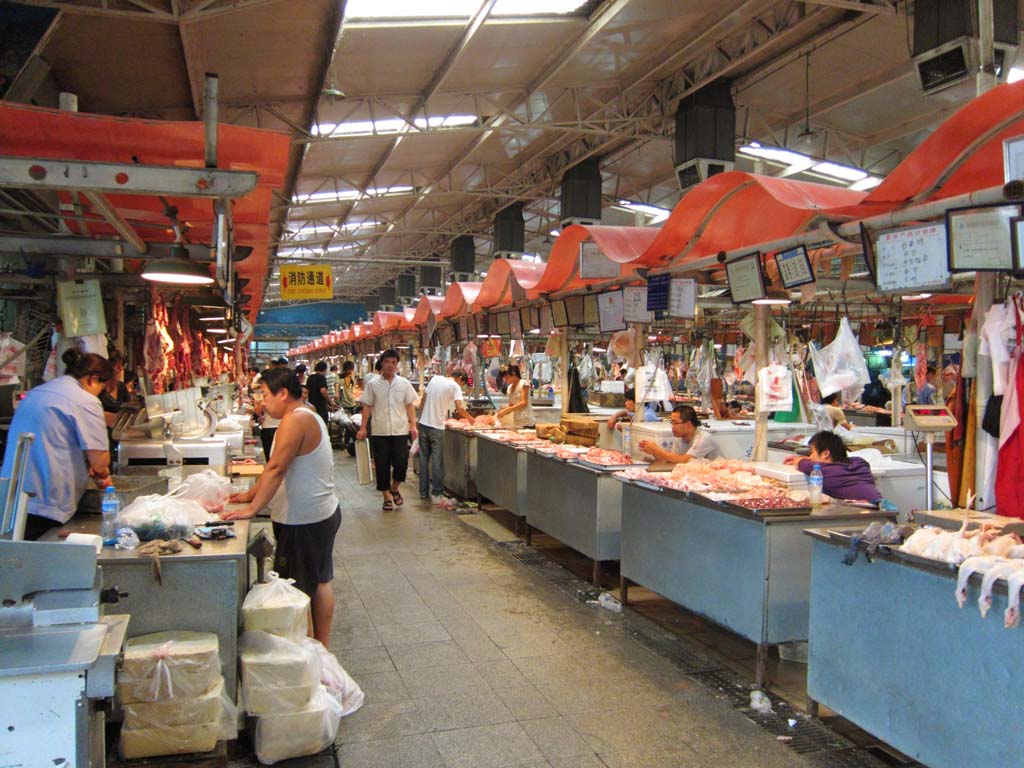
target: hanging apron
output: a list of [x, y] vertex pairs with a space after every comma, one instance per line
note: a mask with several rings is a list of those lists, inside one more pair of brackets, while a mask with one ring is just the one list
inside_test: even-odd
[[1024, 405], [1024, 365], [1021, 360], [1023, 337], [1021, 319], [1022, 304], [1019, 297], [1015, 297], [1013, 302], [1017, 335], [1015, 348], [1011, 357], [1007, 386], [1004, 396], [1000, 427], [999, 447], [996, 474], [995, 496], [997, 513], [1004, 516], [1024, 518], [1024, 472], [1020, 471], [1024, 463], [1024, 430], [1022, 426], [1022, 409]]

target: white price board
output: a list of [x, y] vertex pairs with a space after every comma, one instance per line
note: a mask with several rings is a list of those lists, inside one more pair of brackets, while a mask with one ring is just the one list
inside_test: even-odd
[[654, 321], [654, 312], [646, 310], [647, 302], [647, 286], [631, 286], [623, 289], [624, 320], [628, 323], [648, 323]]
[[598, 302], [599, 324], [600, 332], [604, 333], [624, 330], [626, 326], [624, 312], [623, 291], [608, 292], [597, 295]]
[[727, 279], [733, 303], [747, 303], [764, 297], [765, 290], [760, 261], [760, 253], [756, 252], [731, 261], [726, 264]]
[[579, 271], [580, 277], [584, 279], [597, 278], [601, 279], [616, 278], [620, 276], [620, 265], [606, 256], [595, 242], [588, 241], [580, 244]]
[[946, 286], [950, 280], [947, 259], [946, 227], [943, 222], [879, 233], [875, 247], [876, 261], [876, 285], [881, 292], [896, 292]]
[[691, 319], [695, 318], [696, 314], [697, 290], [696, 280], [689, 278], [673, 278], [670, 283], [668, 314], [673, 317]]
[[951, 272], [970, 271], [1009, 271], [1013, 269], [1012, 221], [1022, 213], [1019, 205], [1003, 205], [977, 208], [954, 209], [947, 212], [947, 224], [949, 236], [949, 268]]
[[784, 289], [791, 289], [814, 282], [815, 280], [807, 252], [805, 247], [801, 245], [795, 248], [775, 253], [775, 259]]
[[60, 309], [64, 337], [78, 337], [105, 334], [107, 330], [99, 280], [63, 281], [58, 283], [58, 304]]

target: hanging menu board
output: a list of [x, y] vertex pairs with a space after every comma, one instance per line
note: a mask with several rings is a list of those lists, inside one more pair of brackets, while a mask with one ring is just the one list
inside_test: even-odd
[[620, 277], [620, 265], [603, 254], [596, 242], [589, 241], [580, 244], [579, 269], [579, 274], [582, 279], [604, 279]]
[[464, 342], [470, 340], [468, 325], [468, 317], [462, 317], [458, 319], [457, 332], [457, 341]]
[[673, 278], [670, 283], [668, 313], [671, 317], [691, 319], [696, 317], [697, 287], [696, 280], [689, 278]]
[[733, 303], [748, 303], [766, 296], [759, 251], [731, 261], [726, 264], [727, 279]]
[[511, 333], [511, 329], [509, 313], [501, 313], [496, 316], [496, 326], [498, 335], [505, 337], [509, 337]]
[[1013, 255], [1011, 222], [1022, 214], [1019, 204], [951, 209], [946, 214], [948, 242], [948, 265], [950, 272], [979, 271], [1010, 271], [1013, 267]]
[[948, 269], [946, 228], [943, 223], [931, 223], [926, 225], [879, 232], [874, 246], [876, 277], [876, 284], [880, 292], [896, 292], [946, 286], [951, 279]]
[[426, 349], [430, 347], [430, 338], [431, 334], [426, 325], [422, 325], [421, 328], [421, 344], [423, 349]]
[[565, 301], [563, 300], [555, 300], [550, 303], [551, 322], [554, 327], [565, 327], [569, 325], [569, 321]]
[[631, 286], [623, 289], [624, 318], [627, 323], [648, 323], [654, 320], [653, 312], [647, 311], [647, 286]]
[[564, 303], [566, 310], [566, 314], [568, 321], [568, 325], [576, 327], [584, 325], [585, 321], [584, 314], [584, 298], [581, 294], [576, 296], [569, 296], [564, 299]]
[[540, 329], [540, 313], [537, 307], [526, 307], [519, 310], [520, 321], [521, 329], [526, 332]]
[[614, 291], [598, 295], [599, 328], [602, 333], [619, 331], [626, 329], [626, 323], [624, 317], [623, 291]]
[[775, 253], [775, 259], [781, 281], [785, 289], [791, 289], [811, 283], [815, 281], [809, 258], [805, 246], [801, 245], [795, 248]]
[[667, 274], [649, 276], [647, 283], [646, 309], [649, 311], [663, 311], [668, 309], [669, 303], [669, 294], [671, 277]]
[[523, 336], [520, 311], [511, 311], [508, 315], [510, 330], [510, 337], [514, 340], [522, 340]]
[[553, 327], [552, 314], [550, 306], [545, 304], [539, 308], [539, 313], [540, 331], [542, 336], [550, 335]]

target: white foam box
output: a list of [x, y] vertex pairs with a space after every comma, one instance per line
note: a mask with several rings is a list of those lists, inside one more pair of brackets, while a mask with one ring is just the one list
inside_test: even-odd
[[214, 685], [202, 696], [186, 699], [172, 699], [156, 702], [138, 702], [124, 705], [124, 728], [136, 730], [190, 725], [194, 723], [216, 722], [220, 716], [223, 706], [221, 700], [224, 693], [224, 677], [218, 677]]
[[761, 476], [780, 481], [791, 487], [802, 488], [806, 487], [807, 481], [807, 477], [795, 466], [769, 462], [758, 462], [751, 464], [752, 471]]
[[186, 725], [138, 729], [123, 728], [120, 737], [120, 751], [123, 759], [133, 759], [171, 755], [209, 752], [215, 748], [221, 731], [219, 719], [208, 723], [195, 723]]
[[207, 693], [221, 675], [218, 638], [215, 634], [183, 631], [167, 631], [133, 638], [126, 641], [121, 673], [118, 677], [117, 688], [118, 695], [123, 703], [162, 701], [171, 698], [195, 698]]
[[340, 718], [340, 705], [333, 701], [325, 689], [321, 688], [307, 707], [293, 712], [280, 712], [255, 718], [254, 738], [255, 752], [262, 763], [273, 763], [281, 760], [315, 754], [333, 742], [336, 735], [337, 723]]
[[246, 709], [250, 714], [257, 715], [302, 708], [307, 705], [320, 684], [320, 675], [316, 657], [312, 656], [305, 647], [299, 644], [277, 643], [272, 651], [243, 650], [240, 655], [243, 699]]
[[636, 459], [643, 459], [649, 461], [651, 457], [639, 449], [639, 442], [644, 441], [653, 442], [670, 451], [675, 450], [676, 440], [672, 432], [672, 427], [670, 421], [644, 422], [636, 421], [631, 426], [631, 446], [630, 455]]

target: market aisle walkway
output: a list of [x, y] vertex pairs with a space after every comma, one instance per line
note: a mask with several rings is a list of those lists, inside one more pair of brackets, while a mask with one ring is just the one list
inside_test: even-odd
[[626, 766], [677, 768], [704, 766], [775, 768], [811, 764], [628, 634], [621, 618], [576, 599], [577, 580], [554, 580], [549, 572], [517, 561], [483, 533], [459, 521], [456, 515], [420, 503], [413, 484], [405, 486], [405, 507], [383, 514], [378, 493], [356, 484], [354, 461], [338, 456], [337, 480], [344, 516], [335, 551], [337, 609], [331, 647], [367, 694], [363, 709], [342, 721], [337, 743], [342, 768], [500, 768], [596, 768]]

